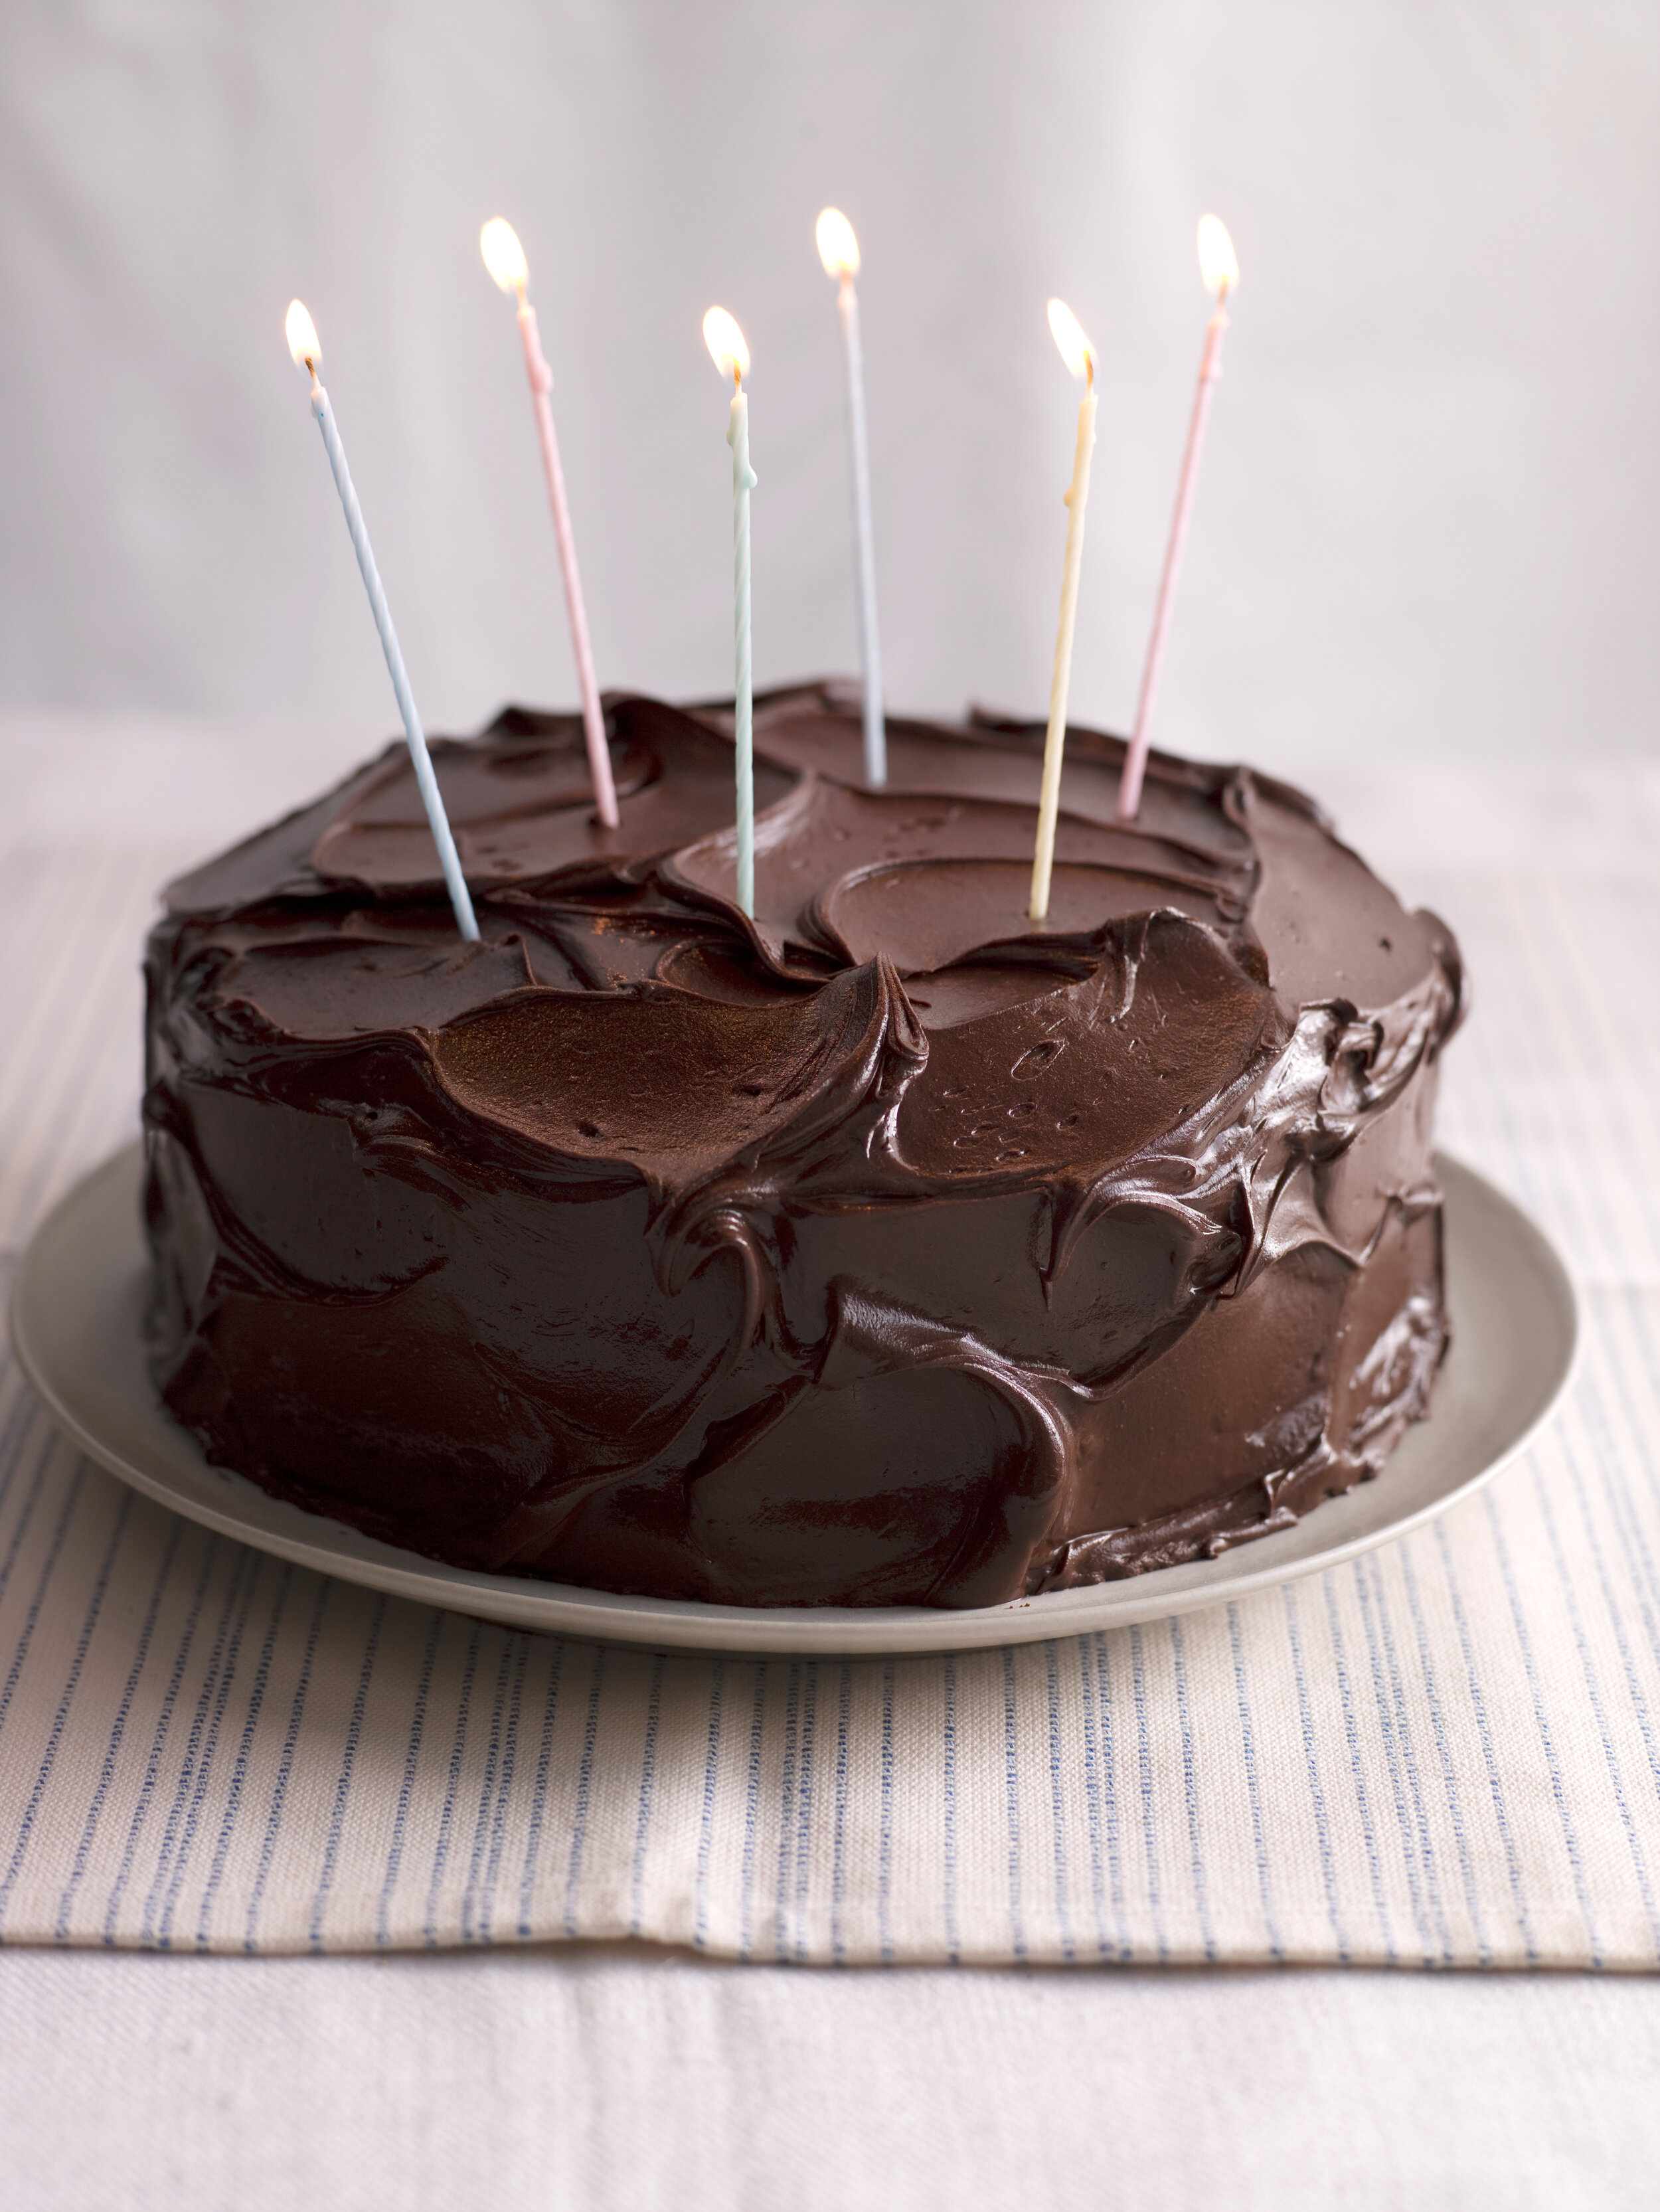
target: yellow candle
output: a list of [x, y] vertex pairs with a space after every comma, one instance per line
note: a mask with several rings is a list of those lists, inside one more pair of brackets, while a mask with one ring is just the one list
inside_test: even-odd
[[1067, 368], [1087, 386], [1079, 412], [1077, 442], [1072, 481], [1065, 497], [1068, 515], [1059, 621], [1043, 762], [1029, 917], [1033, 923], [1042, 923], [1048, 915], [1065, 738], [1067, 700], [1085, 514], [1097, 416], [1093, 349], [1072, 312], [1059, 299], [1049, 301], [1049, 325]]

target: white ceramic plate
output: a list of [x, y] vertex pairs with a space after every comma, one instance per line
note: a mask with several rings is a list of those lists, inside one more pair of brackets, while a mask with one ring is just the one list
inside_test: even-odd
[[1555, 1405], [1571, 1376], [1578, 1332], [1575, 1294], [1560, 1257], [1529, 1219], [1469, 1168], [1443, 1157], [1452, 1347], [1436, 1384], [1432, 1415], [1411, 1431], [1376, 1480], [1323, 1505], [1297, 1526], [1208, 1559], [1115, 1582], [983, 1608], [742, 1607], [635, 1597], [447, 1567], [268, 1497], [247, 1480], [210, 1467], [193, 1438], [161, 1409], [146, 1373], [140, 1328], [147, 1267], [138, 1213], [142, 1154], [136, 1145], [106, 1163], [67, 1196], [41, 1226], [21, 1262], [9, 1313], [13, 1343], [24, 1372], [61, 1425], [89, 1456], [143, 1493], [200, 1522], [286, 1559], [411, 1599], [524, 1627], [614, 1642], [728, 1651], [869, 1655], [972, 1648], [1079, 1632], [1195, 1609], [1337, 1564], [1420, 1525], [1488, 1480], [1523, 1447]]

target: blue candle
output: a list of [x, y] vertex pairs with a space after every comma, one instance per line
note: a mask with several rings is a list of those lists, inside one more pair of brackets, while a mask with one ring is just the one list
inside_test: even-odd
[[731, 374], [733, 386], [727, 441], [733, 450], [733, 487], [736, 827], [738, 900], [745, 915], [754, 917], [754, 804], [751, 606], [750, 495], [757, 481], [749, 458], [747, 398], [741, 382], [750, 366], [749, 352], [739, 326], [726, 310], [713, 307], [704, 316], [703, 333], [709, 352], [723, 375]]
[[312, 318], [301, 302], [295, 300], [288, 310], [286, 333], [292, 356], [312, 377], [311, 407], [320, 430], [397, 697], [417, 780], [437, 849], [457, 924], [463, 939], [477, 942], [480, 934], [399, 647], [327, 393], [318, 378], [320, 348]]

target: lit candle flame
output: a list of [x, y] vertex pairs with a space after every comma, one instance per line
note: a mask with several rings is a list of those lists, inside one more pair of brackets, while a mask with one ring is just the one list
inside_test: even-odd
[[750, 371], [750, 354], [739, 325], [727, 311], [717, 306], [708, 308], [702, 320], [702, 334], [711, 358], [723, 375], [739, 380]]
[[321, 361], [320, 344], [313, 319], [302, 302], [296, 299], [289, 303], [285, 319], [285, 337], [295, 364], [316, 374]]
[[1219, 296], [1236, 288], [1239, 276], [1238, 264], [1229, 232], [1219, 217], [1207, 212], [1198, 222], [1197, 245], [1202, 281], [1208, 290]]
[[1094, 349], [1072, 310], [1061, 300], [1052, 297], [1048, 303], [1048, 316], [1052, 335], [1070, 373], [1079, 379], [1093, 383]]
[[480, 234], [480, 248], [488, 272], [501, 290], [523, 292], [528, 279], [527, 264], [520, 239], [512, 226], [504, 218], [495, 217], [483, 223]]
[[860, 250], [854, 232], [847, 216], [837, 209], [827, 206], [817, 218], [815, 235], [818, 249], [826, 275], [837, 279], [856, 276], [860, 269]]

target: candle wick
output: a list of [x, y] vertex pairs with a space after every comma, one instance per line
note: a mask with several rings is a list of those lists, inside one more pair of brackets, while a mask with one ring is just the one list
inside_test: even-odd
[[741, 391], [741, 371], [735, 359], [733, 363], [733, 370], [734, 386], [734, 397]]
[[1095, 368], [1092, 352], [1087, 350], [1085, 355], [1086, 375], [1086, 391], [1092, 391]]

